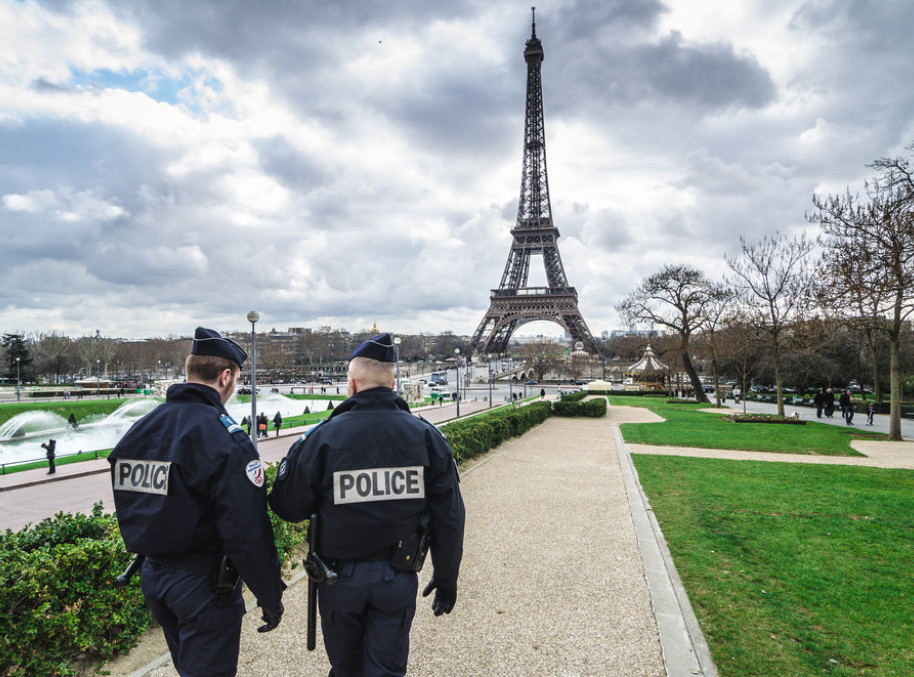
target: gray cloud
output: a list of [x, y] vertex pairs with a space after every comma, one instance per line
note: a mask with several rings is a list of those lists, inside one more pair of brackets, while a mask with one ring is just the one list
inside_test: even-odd
[[[45, 0], [40, 5], [73, 23], [72, 40], [47, 40], [39, 29], [20, 50], [24, 60], [17, 72], [5, 72], [11, 93], [0, 106], [0, 220], [6, 241], [0, 251], [0, 302], [17, 328], [79, 332], [89, 323], [115, 336], [179, 333], [203, 321], [237, 329], [251, 307], [278, 329], [324, 323], [356, 330], [378, 323], [399, 330], [473, 332], [497, 284], [510, 247], [520, 182], [529, 6], [500, 3], [333, 3], [177, 2], [85, 3]], [[758, 237], [779, 228], [800, 228], [813, 191], [840, 190], [866, 177], [865, 162], [899, 151], [914, 135], [907, 70], [914, 53], [906, 32], [914, 19], [913, 4], [785, 0], [774, 10], [742, 8], [772, 42], [744, 44], [710, 15], [700, 36], [675, 23], [693, 0], [572, 0], [537, 11], [537, 33], [544, 45], [543, 83], [552, 202], [566, 271], [593, 331], [617, 328], [614, 306], [640, 278], [677, 259], [715, 271], [743, 234]], [[137, 32], [141, 47], [102, 30], [75, 48], [86, 13], [104, 11]], [[153, 122], [161, 112], [174, 127]]]

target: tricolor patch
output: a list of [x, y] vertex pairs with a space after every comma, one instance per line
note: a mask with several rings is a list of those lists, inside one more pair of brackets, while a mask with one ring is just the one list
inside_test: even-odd
[[263, 466], [259, 460], [255, 460], [248, 463], [246, 467], [246, 473], [248, 478], [255, 486], [260, 487], [264, 485], [265, 477]]

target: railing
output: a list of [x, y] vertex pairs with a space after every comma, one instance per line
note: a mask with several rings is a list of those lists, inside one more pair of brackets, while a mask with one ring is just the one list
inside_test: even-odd
[[492, 291], [492, 297], [503, 296], [535, 296], [558, 295], [571, 295], [575, 294], [575, 287], [556, 288], [546, 287], [526, 287], [528, 288], [508, 289], [498, 289]]
[[[30, 463], [43, 462], [47, 462], [47, 457], [39, 457], [39, 458], [23, 460], [13, 461], [0, 464], [0, 475], [5, 475], [7, 467], [11, 467]], [[78, 456], [85, 456], [85, 460], [89, 460], [88, 454], [93, 454], [92, 460], [98, 460], [99, 454], [106, 453], [110, 450], [97, 450], [93, 451], [78, 452], [70, 454], [55, 455], [55, 464], [60, 459]]]

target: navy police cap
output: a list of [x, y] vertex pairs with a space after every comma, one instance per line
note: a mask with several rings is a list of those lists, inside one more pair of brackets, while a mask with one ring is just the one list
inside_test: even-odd
[[389, 333], [385, 333], [373, 337], [357, 347], [350, 355], [350, 361], [356, 357], [363, 357], [372, 359], [383, 362], [396, 362], [396, 357], [392, 340]]
[[226, 358], [242, 366], [247, 358], [247, 354], [238, 344], [214, 331], [199, 326], [195, 331], [191, 354], [198, 355], [207, 355]]

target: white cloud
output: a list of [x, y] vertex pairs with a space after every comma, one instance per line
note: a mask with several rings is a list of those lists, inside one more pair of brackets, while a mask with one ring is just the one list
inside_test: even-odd
[[[83, 333], [87, 322], [115, 336], [179, 334], [201, 322], [241, 328], [245, 312], [256, 306], [270, 326], [386, 327], [398, 331], [474, 331], [500, 278], [510, 245], [520, 183], [529, 6], [518, 3], [398, 3], [382, 7], [317, 3], [215, 5], [209, 0], [179, 6], [143, 0], [127, 3], [0, 0], [0, 218], [11, 235], [0, 257], [0, 308], [13, 328]], [[563, 262], [592, 331], [618, 327], [614, 306], [639, 280], [665, 263], [686, 262], [715, 274], [740, 239], [790, 227], [802, 229], [812, 193], [860, 185], [873, 158], [898, 153], [911, 139], [913, 93], [904, 86], [913, 43], [898, 37], [913, 13], [902, 3], [884, 3], [870, 13], [837, 1], [566, 0], [537, 11], [537, 32], [547, 54], [542, 71], [551, 199]], [[38, 276], [52, 264], [58, 274]]]

